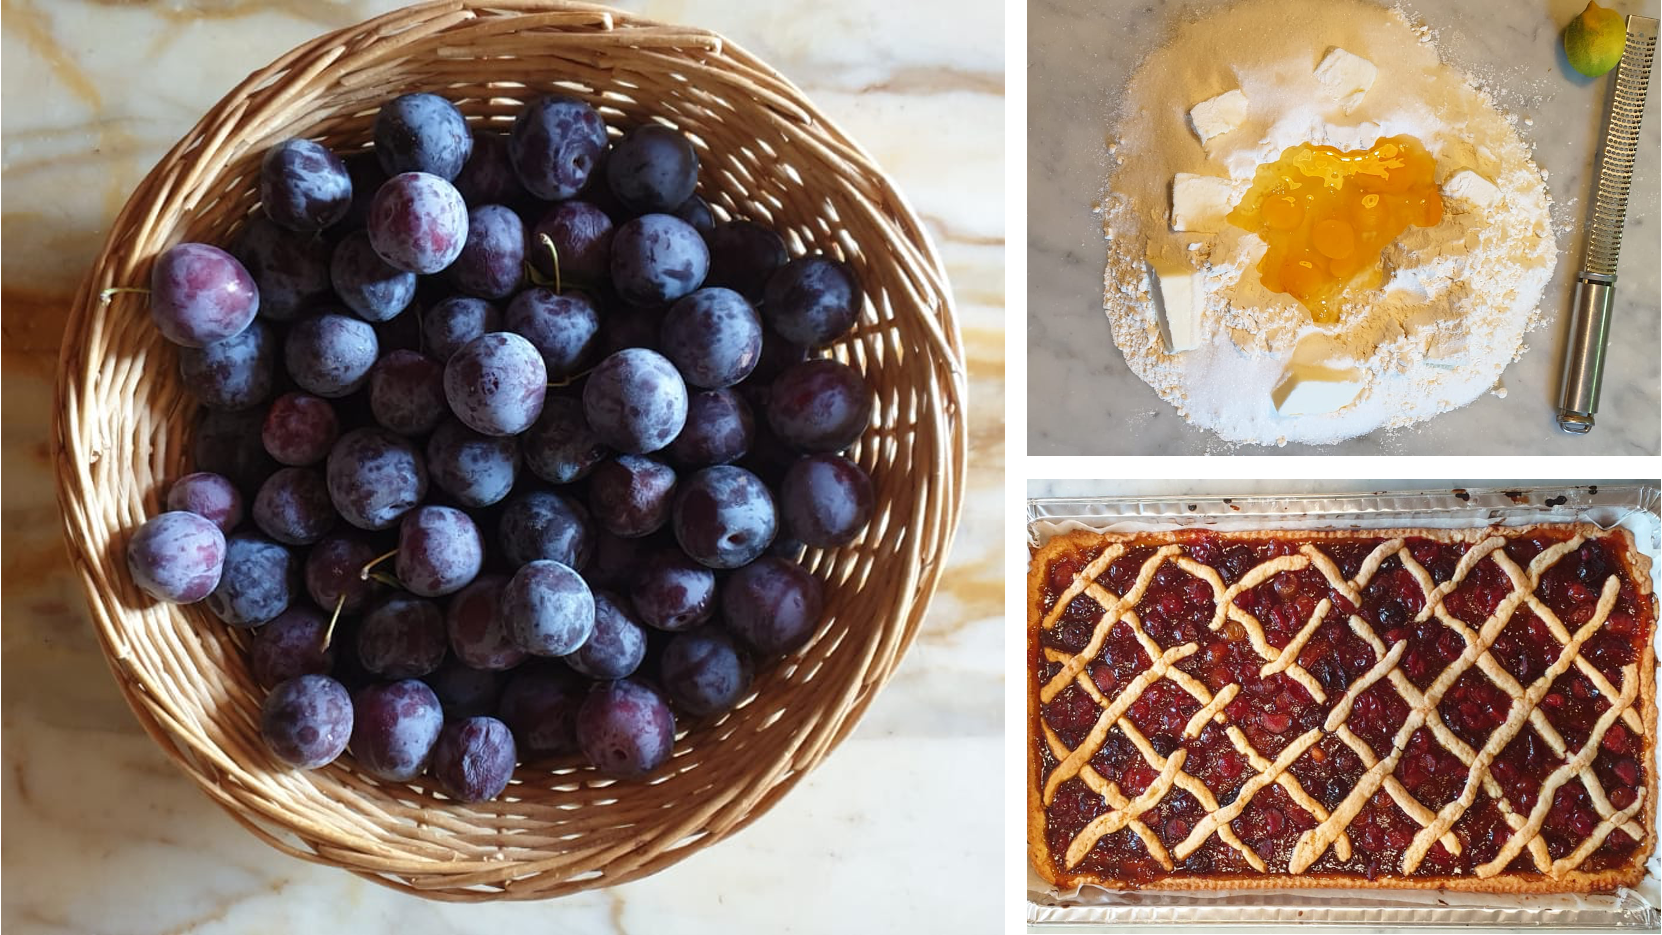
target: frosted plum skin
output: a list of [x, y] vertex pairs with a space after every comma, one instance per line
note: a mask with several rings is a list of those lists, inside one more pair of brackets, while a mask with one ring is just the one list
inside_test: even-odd
[[208, 597], [219, 584], [227, 547], [224, 535], [212, 521], [193, 512], [171, 511], [153, 517], [140, 527], [129, 542], [127, 553], [129, 571], [139, 588], [157, 599], [180, 604], [194, 603]]
[[154, 263], [151, 277], [150, 308], [153, 321], [163, 336], [173, 343], [185, 347], [202, 347], [240, 334], [254, 319], [259, 307], [258, 289], [246, 268], [233, 256], [220, 248], [201, 243], [185, 242], [168, 249]]
[[465, 245], [468, 229], [467, 206], [459, 193], [444, 178], [421, 172], [407, 172], [390, 178], [379, 190], [371, 203], [367, 229], [370, 243], [385, 262], [396, 268], [419, 274], [437, 273], [454, 263]]

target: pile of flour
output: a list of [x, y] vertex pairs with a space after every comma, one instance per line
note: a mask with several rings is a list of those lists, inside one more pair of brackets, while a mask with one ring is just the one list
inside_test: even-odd
[[[1189, 420], [1231, 441], [1264, 444], [1335, 442], [1380, 428], [1404, 426], [1467, 404], [1488, 389], [1504, 396], [1500, 372], [1523, 352], [1523, 334], [1541, 322], [1537, 307], [1556, 262], [1556, 246], [1543, 177], [1511, 122], [1466, 76], [1441, 62], [1430, 31], [1412, 24], [1403, 12], [1359, 0], [1248, 0], [1179, 27], [1172, 39], [1138, 66], [1125, 91], [1109, 151], [1114, 164], [1101, 212], [1108, 245], [1104, 303], [1115, 339], [1132, 369]], [[1302, 142], [1361, 150], [1398, 133], [1417, 137], [1436, 159], [1438, 183], [1462, 169], [1473, 169], [1501, 189], [1498, 201], [1484, 209], [1449, 200], [1439, 226], [1407, 229], [1383, 254], [1381, 275], [1348, 290], [1339, 323], [1319, 327], [1296, 299], [1264, 289], [1255, 266], [1266, 248], [1261, 238], [1229, 225], [1218, 234], [1175, 233], [1169, 230], [1170, 182], [1179, 171], [1231, 178], [1236, 200], [1249, 188], [1256, 168]], [[1198, 349], [1165, 354], [1147, 261], [1156, 254], [1197, 267], [1205, 301]], [[1296, 355], [1299, 361], [1361, 372], [1364, 385], [1353, 403], [1333, 413], [1285, 417], [1276, 412], [1271, 394]], [[1313, 69], [1334, 46], [1371, 60], [1379, 74], [1352, 114], [1322, 92]], [[1250, 101], [1247, 123], [1203, 147], [1187, 120], [1192, 105], [1237, 87]]]

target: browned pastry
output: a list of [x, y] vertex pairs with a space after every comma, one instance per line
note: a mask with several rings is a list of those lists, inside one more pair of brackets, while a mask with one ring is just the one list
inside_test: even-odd
[[1637, 554], [1626, 531], [1567, 524], [1469, 530], [1072, 533], [1055, 538], [1032, 557], [1028, 588], [1029, 848], [1037, 872], [1052, 884], [1157, 889], [1371, 886], [1511, 892], [1601, 892], [1637, 882], [1656, 843], [1654, 602], [1646, 558]]

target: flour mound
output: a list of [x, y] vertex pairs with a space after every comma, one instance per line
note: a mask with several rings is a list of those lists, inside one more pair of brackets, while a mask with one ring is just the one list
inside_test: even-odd
[[[1114, 164], [1102, 212], [1108, 246], [1104, 302], [1116, 342], [1133, 370], [1190, 421], [1236, 443], [1331, 443], [1379, 429], [1405, 426], [1467, 404], [1498, 385], [1503, 369], [1525, 351], [1524, 335], [1541, 323], [1538, 305], [1555, 266], [1557, 250], [1544, 178], [1510, 120], [1465, 75], [1440, 61], [1432, 34], [1399, 11], [1356, 0], [1249, 0], [1179, 27], [1174, 37], [1141, 64], [1127, 85], [1110, 149]], [[1179, 171], [1230, 178], [1236, 200], [1247, 191], [1258, 166], [1305, 142], [1356, 151], [1399, 133], [1419, 138], [1436, 160], [1438, 184], [1465, 168], [1497, 185], [1501, 197], [1486, 209], [1449, 201], [1440, 225], [1406, 230], [1384, 253], [1376, 280], [1347, 290], [1339, 323], [1319, 327], [1296, 299], [1264, 289], [1255, 268], [1266, 247], [1259, 237], [1229, 225], [1218, 234], [1173, 233], [1168, 227], [1170, 182]], [[1164, 353], [1147, 262], [1155, 254], [1194, 266], [1204, 298], [1200, 348], [1179, 354]], [[1295, 417], [1277, 414], [1270, 394], [1296, 359], [1359, 372], [1364, 385], [1354, 402], [1336, 412]], [[1334, 46], [1374, 62], [1379, 76], [1353, 113], [1322, 92], [1313, 69]], [[1250, 102], [1246, 123], [1203, 147], [1187, 121], [1192, 105], [1237, 87]]]

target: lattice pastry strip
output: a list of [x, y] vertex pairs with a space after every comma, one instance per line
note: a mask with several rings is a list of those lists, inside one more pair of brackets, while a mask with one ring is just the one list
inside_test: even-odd
[[[1088, 764], [1081, 769], [1078, 778], [1101, 797], [1113, 810], [1126, 810], [1132, 802], [1119, 789], [1117, 785], [1101, 776], [1093, 767]], [[1152, 856], [1169, 872], [1174, 866], [1169, 853], [1152, 829], [1135, 817], [1130, 817], [1125, 823], [1141, 840]], [[1059, 758], [1065, 757], [1069, 751], [1058, 735], [1047, 725], [1043, 725], [1044, 736], [1053, 755]]]
[[[1435, 824], [1421, 831], [1404, 854], [1403, 872], [1412, 873], [1424, 858], [1437, 834], [1451, 827], [1475, 801], [1478, 788], [1488, 776], [1490, 763], [1529, 723], [1559, 756], [1565, 756], [1566, 747], [1562, 738], [1539, 711], [1539, 704], [1559, 675], [1568, 670], [1583, 644], [1602, 624], [1615, 603], [1618, 590], [1615, 580], [1607, 581], [1594, 615], [1562, 649], [1559, 656], [1538, 679], [1525, 689], [1486, 654], [1482, 661], [1489, 662], [1485, 673], [1514, 698], [1506, 720], [1494, 729], [1483, 748], [1472, 758], [1462, 757], [1469, 769], [1468, 780], [1460, 795], [1443, 807]], [[1614, 812], [1597, 781], [1589, 772], [1582, 776], [1600, 819], [1606, 819]], [[1470, 641], [1470, 633], [1458, 620], [1444, 620]], [[1642, 832], [1635, 826], [1623, 830], [1636, 837]]]
[[[1217, 810], [1217, 804], [1210, 791], [1182, 772], [1167, 773], [1167, 757], [1161, 757], [1148, 744], [1147, 739], [1123, 716], [1115, 722], [1143, 753], [1144, 758], [1163, 775], [1157, 781], [1158, 786], [1166, 787], [1176, 785], [1192, 791], [1207, 791], [1202, 802], [1210, 810]], [[1179, 669], [1167, 668], [1167, 678], [1178, 684], [1195, 698], [1203, 703], [1185, 728], [1185, 736], [1195, 736], [1207, 717], [1219, 717], [1217, 712], [1240, 691], [1240, 686], [1227, 686], [1223, 692], [1208, 700], [1207, 688]], [[1123, 802], [1115, 805], [1115, 812], [1094, 823], [1085, 827], [1069, 846], [1069, 855], [1083, 854], [1100, 836], [1121, 828], [1138, 813]], [[1275, 780], [1294, 802], [1319, 820], [1328, 818], [1328, 810], [1307, 793], [1290, 772], [1282, 772]], [[1230, 738], [1254, 768], [1261, 772], [1271, 770], [1271, 766], [1240, 731], [1230, 731]], [[1109, 707], [1112, 703], [1089, 678], [1085, 678], [1084, 670], [1075, 674], [1074, 683], [1102, 707]], [[1263, 860], [1229, 831], [1226, 823], [1223, 827], [1222, 839], [1240, 852], [1248, 862], [1263, 870]], [[1134, 614], [1125, 610], [1125, 618], [1143, 647], [1152, 653], [1158, 649], [1143, 631]], [[1072, 752], [1047, 728], [1047, 736], [1052, 737], [1054, 753], [1061, 757], [1069, 757]], [[1045, 656], [1055, 663], [1064, 663], [1075, 657], [1055, 651], [1046, 651]], [[1350, 843], [1342, 834], [1337, 846], [1343, 859], [1350, 859]], [[1179, 857], [1185, 857], [1203, 842], [1190, 836], [1185, 842], [1187, 849]], [[1171, 864], [1164, 850], [1160, 849], [1159, 859], [1165, 864]], [[1148, 834], [1144, 826], [1137, 835]], [[1147, 798], [1147, 791], [1137, 799]], [[1192, 644], [1179, 649], [1191, 649]], [[1161, 795], [1155, 795], [1155, 803]], [[1150, 854], [1156, 851], [1150, 846]], [[1212, 804], [1207, 805], [1207, 800], [1212, 800]], [[1192, 839], [1195, 844], [1188, 844]]]
[[1179, 550], [1174, 545], [1159, 550], [1144, 562], [1134, 583], [1124, 596], [1116, 597], [1088, 578], [1079, 589], [1105, 608], [1085, 649], [1068, 661], [1041, 691], [1041, 700], [1047, 702], [1062, 690], [1097, 654], [1115, 622], [1140, 601], [1159, 566], [1168, 555], [1174, 554]]
[[[1576, 756], [1551, 773], [1542, 784], [1525, 826], [1505, 843], [1493, 860], [1477, 867], [1479, 877], [1492, 876], [1502, 871], [1524, 846], [1537, 839], [1547, 813], [1552, 806], [1557, 789], [1589, 768], [1609, 727], [1636, 698], [1639, 681], [1637, 667], [1631, 665], [1623, 667], [1623, 689], [1615, 704], [1598, 718], [1588, 739]], [[1643, 805], [1645, 790], [1641, 789], [1631, 807], [1601, 821], [1601, 826], [1608, 823], [1613, 827], [1626, 821]], [[1602, 832], [1608, 836], [1609, 828]]]
[[1108, 706], [1080, 746], [1073, 750], [1057, 766], [1046, 783], [1043, 797], [1045, 804], [1049, 804], [1061, 783], [1077, 774], [1079, 770], [1100, 748], [1109, 730], [1153, 682], [1161, 678], [1170, 665], [1195, 652], [1195, 643], [1165, 651], [1151, 668], [1138, 674], [1123, 693]]
[[[1478, 646], [1468, 642], [1463, 652], [1443, 669], [1422, 694], [1397, 669], [1393, 658], [1388, 675], [1389, 683], [1408, 706], [1408, 715], [1391, 741], [1391, 751], [1365, 772], [1356, 786], [1330, 817], [1302, 835], [1293, 849], [1288, 868], [1295, 875], [1310, 867], [1333, 842], [1340, 829], [1347, 827], [1394, 769], [1408, 743], [1454, 683], [1478, 658]], [[1491, 640], [1497, 635], [1522, 596], [1515, 592], [1503, 599], [1484, 623], [1484, 630]], [[1458, 578], [1482, 559], [1467, 554], [1454, 574]], [[1505, 541], [1493, 538], [1473, 547], [1473, 551], [1491, 550]], [[1423, 613], [1431, 613], [1434, 603], [1429, 596]], [[1344, 704], [1334, 712], [1350, 712], [1350, 704]], [[1328, 719], [1328, 730], [1337, 727], [1331, 715]], [[1379, 666], [1373, 666], [1368, 676], [1378, 673]], [[1398, 643], [1393, 649], [1406, 649], [1406, 643]], [[1427, 574], [1420, 586], [1429, 585]], [[1356, 702], [1352, 694], [1345, 702]]]

